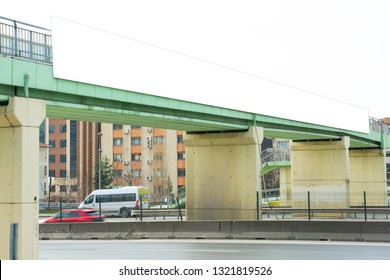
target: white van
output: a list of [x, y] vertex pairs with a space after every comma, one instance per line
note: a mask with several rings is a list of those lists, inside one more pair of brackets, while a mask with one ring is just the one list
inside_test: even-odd
[[79, 208], [89, 208], [96, 209], [98, 212], [101, 206], [101, 211], [107, 215], [119, 215], [122, 217], [128, 217], [132, 209], [140, 209], [140, 201], [142, 201], [142, 208], [146, 209], [150, 208], [148, 191], [146, 188], [139, 186], [128, 186], [117, 189], [108, 189], [96, 190], [91, 193], [79, 206]]

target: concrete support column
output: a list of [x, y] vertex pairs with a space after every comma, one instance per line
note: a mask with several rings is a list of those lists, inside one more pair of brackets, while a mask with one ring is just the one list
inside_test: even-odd
[[293, 142], [291, 146], [291, 174], [292, 208], [307, 208], [308, 194], [310, 190], [311, 202], [311, 208], [344, 208], [349, 207], [349, 183], [350, 179], [349, 164], [349, 147], [350, 141], [349, 137], [344, 137], [339, 141], [322, 141], [300, 142]]
[[280, 174], [280, 206], [283, 207], [289, 206], [290, 207], [292, 206], [292, 202], [291, 181], [291, 166], [281, 166], [279, 170]]
[[187, 220], [256, 220], [256, 191], [261, 190], [261, 179], [260, 172], [261, 168], [260, 151], [260, 145], [263, 139], [263, 129], [258, 127], [252, 127], [246, 132], [236, 132], [197, 134], [184, 134], [184, 140], [186, 147], [186, 216]]
[[18, 259], [38, 259], [38, 244], [39, 230], [38, 226], [39, 212], [39, 127], [45, 116], [45, 106], [44, 101], [20, 97], [10, 97], [8, 105], [0, 106], [0, 224], [0, 259], [9, 259], [10, 247], [10, 224], [18, 224], [18, 249], [17, 253]]
[[387, 192], [386, 187], [387, 183], [386, 176], [386, 162], [385, 151], [381, 149], [352, 149], [350, 153], [351, 181], [350, 183], [351, 189], [351, 206], [363, 206], [364, 202], [364, 191], [366, 191], [367, 206], [387, 206]]

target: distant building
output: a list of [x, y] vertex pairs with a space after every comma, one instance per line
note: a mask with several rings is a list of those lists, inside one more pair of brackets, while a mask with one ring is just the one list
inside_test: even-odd
[[[117, 124], [107, 124], [59, 119], [47, 119], [41, 124], [40, 135], [40, 141], [47, 144], [49, 148], [47, 159], [48, 165], [46, 177], [52, 177], [50, 196], [50, 201], [59, 201], [60, 196], [64, 202], [79, 202], [95, 189], [94, 181], [95, 167], [98, 161], [99, 132], [102, 132], [101, 139], [102, 158], [107, 157], [112, 165], [114, 173], [112, 187], [118, 187], [128, 185], [142, 185], [148, 188], [153, 197], [157, 200], [171, 192], [175, 193], [185, 185], [185, 149], [183, 141], [183, 133], [179, 131]], [[47, 180], [43, 193], [45, 202], [49, 196], [49, 184]]]
[[185, 149], [183, 141], [183, 132], [174, 130], [116, 124], [102, 124], [102, 157], [106, 156], [112, 162], [114, 173], [114, 186], [137, 185], [142, 185], [148, 188], [154, 200], [158, 200], [165, 196], [171, 192], [175, 193], [185, 185]]
[[[386, 152], [386, 166], [387, 178], [387, 182], [388, 192], [390, 192], [390, 149], [387, 149]], [[385, 124], [390, 125], [390, 117], [386, 118], [381, 119]]]
[[[79, 187], [77, 176], [77, 151], [79, 150], [77, 142], [77, 127], [78, 123], [75, 121], [71, 121], [63, 119], [49, 119], [45, 120], [48, 133], [49, 154], [48, 159], [49, 166], [48, 177], [52, 177], [50, 192], [50, 201], [58, 201], [61, 196], [65, 202], [79, 202]], [[47, 193], [46, 200], [49, 198]]]
[[49, 147], [47, 144], [41, 143], [40, 142], [39, 153], [40, 162], [39, 165], [39, 200], [40, 202], [44, 201], [45, 198], [47, 194], [48, 188], [48, 184], [47, 186], [48, 180], [48, 151]]

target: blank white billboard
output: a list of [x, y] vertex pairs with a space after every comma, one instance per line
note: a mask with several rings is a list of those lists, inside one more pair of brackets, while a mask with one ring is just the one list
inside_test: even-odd
[[311, 123], [368, 133], [369, 129], [368, 124], [368, 110], [314, 94], [248, 74], [207, 62], [200, 59], [187, 56], [134, 40], [54, 17], [52, 21], [54, 73], [55, 78], [65, 79], [110, 87], [204, 104]]

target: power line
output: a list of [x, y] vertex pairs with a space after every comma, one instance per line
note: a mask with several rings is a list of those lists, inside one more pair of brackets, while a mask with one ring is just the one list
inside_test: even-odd
[[330, 97], [311, 91], [294, 86], [281, 82], [280, 82], [267, 78], [245, 71], [221, 64], [180, 52], [143, 41], [126, 36], [89, 25], [70, 20], [59, 17], [58, 18], [68, 22], [89, 28], [98, 31], [108, 34], [112, 35], [141, 44], [158, 49], [178, 55], [205, 63], [211, 65], [245, 75], [256, 78], [279, 85], [293, 89], [313, 95], [331, 100], [352, 106], [362, 108], [353, 104]]

